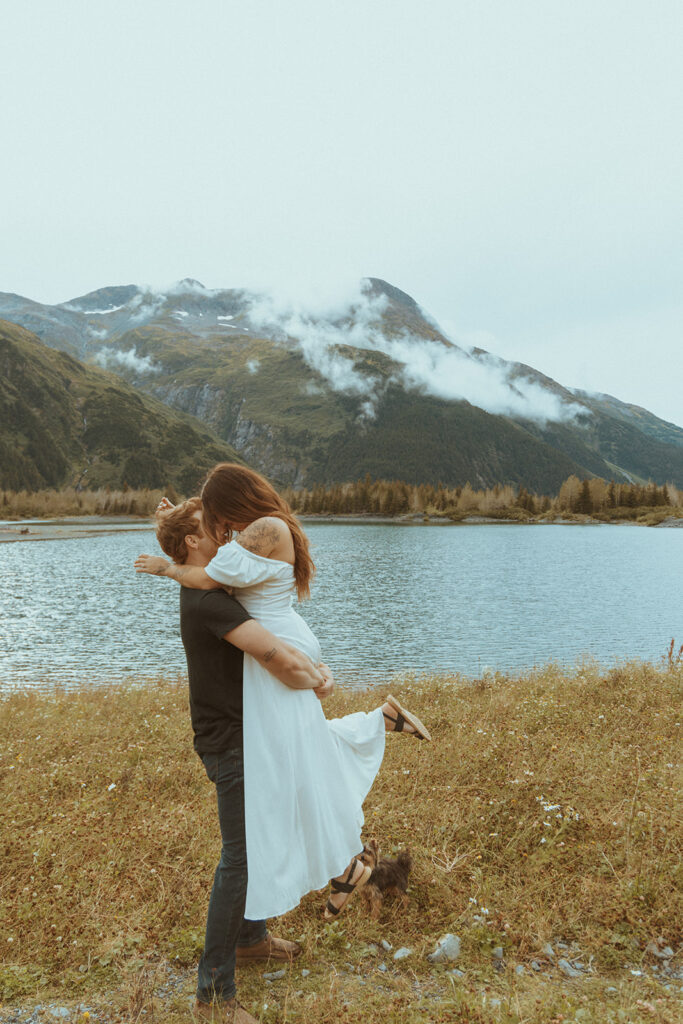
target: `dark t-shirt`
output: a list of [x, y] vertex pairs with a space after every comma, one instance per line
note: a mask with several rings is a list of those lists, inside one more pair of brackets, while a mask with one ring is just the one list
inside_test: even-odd
[[221, 638], [251, 618], [237, 600], [222, 590], [198, 590], [181, 587], [180, 600], [180, 614], [181, 634], [186, 654], [188, 669], [191, 719], [194, 732], [194, 748], [199, 753], [219, 753], [242, 743], [243, 692], [243, 652]]

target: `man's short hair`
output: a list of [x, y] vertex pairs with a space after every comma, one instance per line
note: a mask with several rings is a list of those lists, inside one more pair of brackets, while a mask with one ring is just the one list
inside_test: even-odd
[[157, 516], [156, 537], [163, 551], [177, 564], [183, 564], [187, 561], [188, 551], [185, 539], [188, 535], [201, 535], [202, 531], [197, 521], [196, 515], [202, 508], [201, 498], [193, 497], [177, 505], [172, 509]]

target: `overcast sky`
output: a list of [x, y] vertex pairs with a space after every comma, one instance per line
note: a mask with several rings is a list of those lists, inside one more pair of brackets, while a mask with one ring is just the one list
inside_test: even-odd
[[0, 0], [2, 51], [0, 77], [0, 289], [55, 303], [108, 284], [165, 284], [190, 275], [210, 287], [258, 286], [335, 297], [361, 276], [380, 276], [413, 295], [455, 337], [531, 364], [569, 386], [609, 392], [683, 425], [683, 131], [683, 2], [677, 0], [192, 0]]

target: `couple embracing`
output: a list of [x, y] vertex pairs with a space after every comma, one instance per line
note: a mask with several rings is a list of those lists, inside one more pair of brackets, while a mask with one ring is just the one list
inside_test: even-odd
[[429, 739], [427, 728], [393, 698], [370, 713], [357, 712], [338, 719], [326, 720], [321, 702], [335, 687], [331, 670], [322, 662], [319, 641], [293, 607], [293, 598], [307, 599], [314, 569], [305, 532], [287, 504], [262, 476], [242, 466], [224, 462], [210, 472], [199, 497], [173, 507], [165, 498], [157, 509], [157, 539], [171, 560], [141, 554], [135, 563], [137, 571], [171, 578], [180, 583], [181, 634], [187, 658], [194, 745], [216, 790], [222, 847], [210, 898], [203, 954], [199, 962], [196, 1014], [207, 1019], [242, 1024], [256, 1021], [235, 999], [234, 965], [261, 959], [291, 960], [302, 951], [297, 944], [269, 935], [265, 920], [293, 909], [307, 892], [332, 886], [324, 913], [328, 921], [338, 915], [356, 890], [366, 883], [372, 870], [361, 860], [362, 804], [380, 767], [387, 730]]

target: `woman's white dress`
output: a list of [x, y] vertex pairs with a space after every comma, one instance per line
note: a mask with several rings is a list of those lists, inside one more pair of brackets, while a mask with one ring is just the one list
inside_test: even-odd
[[[326, 885], [331, 877], [339, 876], [362, 847], [360, 835], [364, 819], [362, 805], [379, 769], [384, 754], [385, 732], [381, 709], [327, 721], [321, 703], [312, 690], [293, 690], [285, 686], [250, 656], [245, 654], [243, 681], [243, 726], [248, 883], [245, 917], [252, 921], [280, 915], [296, 906], [303, 895]], [[235, 595], [251, 616], [274, 634], [307, 654], [316, 664], [320, 659], [320, 646], [314, 634], [292, 606], [296, 594], [293, 569], [289, 563], [259, 556], [233, 541], [221, 547], [206, 569], [213, 580], [236, 588]]]

